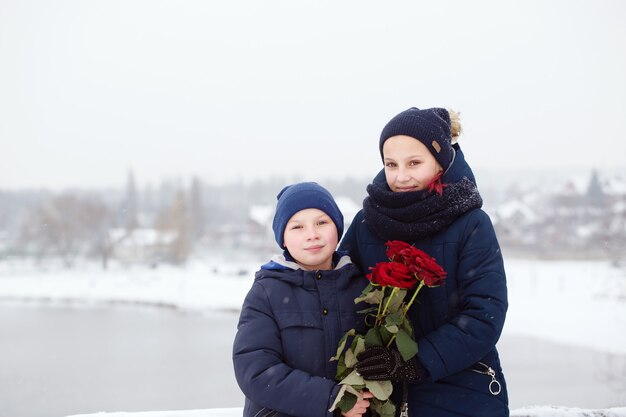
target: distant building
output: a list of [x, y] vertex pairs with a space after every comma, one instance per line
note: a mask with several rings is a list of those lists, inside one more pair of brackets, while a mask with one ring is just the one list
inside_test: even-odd
[[112, 244], [112, 256], [123, 263], [146, 263], [155, 264], [168, 259], [170, 247], [176, 242], [178, 235], [176, 231], [164, 231], [148, 228], [139, 228], [131, 230], [124, 228], [117, 228], [109, 231], [110, 240]]

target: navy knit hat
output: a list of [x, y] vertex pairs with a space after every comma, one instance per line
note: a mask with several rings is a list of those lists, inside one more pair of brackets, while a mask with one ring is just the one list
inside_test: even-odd
[[425, 145], [445, 171], [449, 166], [453, 157], [453, 152], [451, 142], [451, 137], [450, 116], [446, 109], [441, 108], [419, 109], [414, 107], [400, 113], [389, 121], [382, 131], [379, 145], [381, 156], [384, 160], [383, 151], [383, 146], [385, 141], [393, 136], [404, 135], [412, 137], [418, 140]]
[[340, 240], [343, 233], [343, 216], [332, 196], [325, 188], [314, 182], [304, 182], [286, 186], [277, 196], [277, 205], [272, 227], [274, 232], [276, 241], [281, 248], [284, 248], [284, 233], [287, 223], [292, 216], [299, 211], [306, 209], [313, 208], [318, 209], [326, 213], [332, 220], [337, 228], [338, 240]]

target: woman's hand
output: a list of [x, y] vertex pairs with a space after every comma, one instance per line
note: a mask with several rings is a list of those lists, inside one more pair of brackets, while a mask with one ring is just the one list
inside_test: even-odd
[[361, 417], [367, 410], [370, 404], [368, 399], [373, 397], [372, 393], [368, 391], [364, 391], [362, 397], [362, 399], [358, 399], [356, 403], [352, 409], [347, 412], [342, 412], [341, 414], [346, 417]]

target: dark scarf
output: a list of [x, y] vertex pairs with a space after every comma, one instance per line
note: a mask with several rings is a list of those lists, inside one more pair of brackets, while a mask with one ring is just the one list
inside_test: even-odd
[[460, 181], [446, 184], [441, 195], [431, 191], [426, 190], [411, 192], [392, 192], [386, 182], [375, 181], [367, 187], [368, 196], [363, 203], [365, 219], [374, 232], [383, 240], [399, 240], [410, 242], [433, 234], [448, 226], [461, 215], [472, 209], [482, 207], [482, 199], [474, 183], [464, 176]]

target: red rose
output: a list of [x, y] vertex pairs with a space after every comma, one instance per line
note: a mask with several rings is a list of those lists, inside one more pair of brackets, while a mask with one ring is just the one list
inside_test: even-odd
[[434, 259], [424, 252], [418, 250], [420, 253], [409, 262], [409, 267], [412, 272], [416, 274], [417, 279], [424, 282], [424, 284], [430, 287], [442, 285], [447, 274], [439, 264]]
[[382, 286], [389, 286], [401, 288], [412, 288], [417, 282], [410, 268], [405, 264], [397, 262], [382, 262], [376, 264], [375, 268], [370, 268], [373, 272], [366, 277], [372, 282]]
[[398, 262], [402, 262], [407, 265], [411, 265], [416, 257], [423, 256], [424, 252], [412, 246], [406, 248], [399, 251], [397, 256], [399, 257]]
[[385, 244], [388, 248], [386, 252], [386, 256], [392, 261], [401, 262], [398, 258], [400, 252], [404, 250], [410, 248], [414, 248], [407, 243], [402, 241], [395, 240], [393, 241], [389, 241]]
[[381, 263], [377, 263], [374, 267], [369, 267], [369, 268], [371, 272], [370, 274], [365, 274], [366, 278], [374, 284], [378, 284], [380, 285], [379, 281], [380, 271], [379, 273], [380, 268], [387, 262], [379, 262]]

